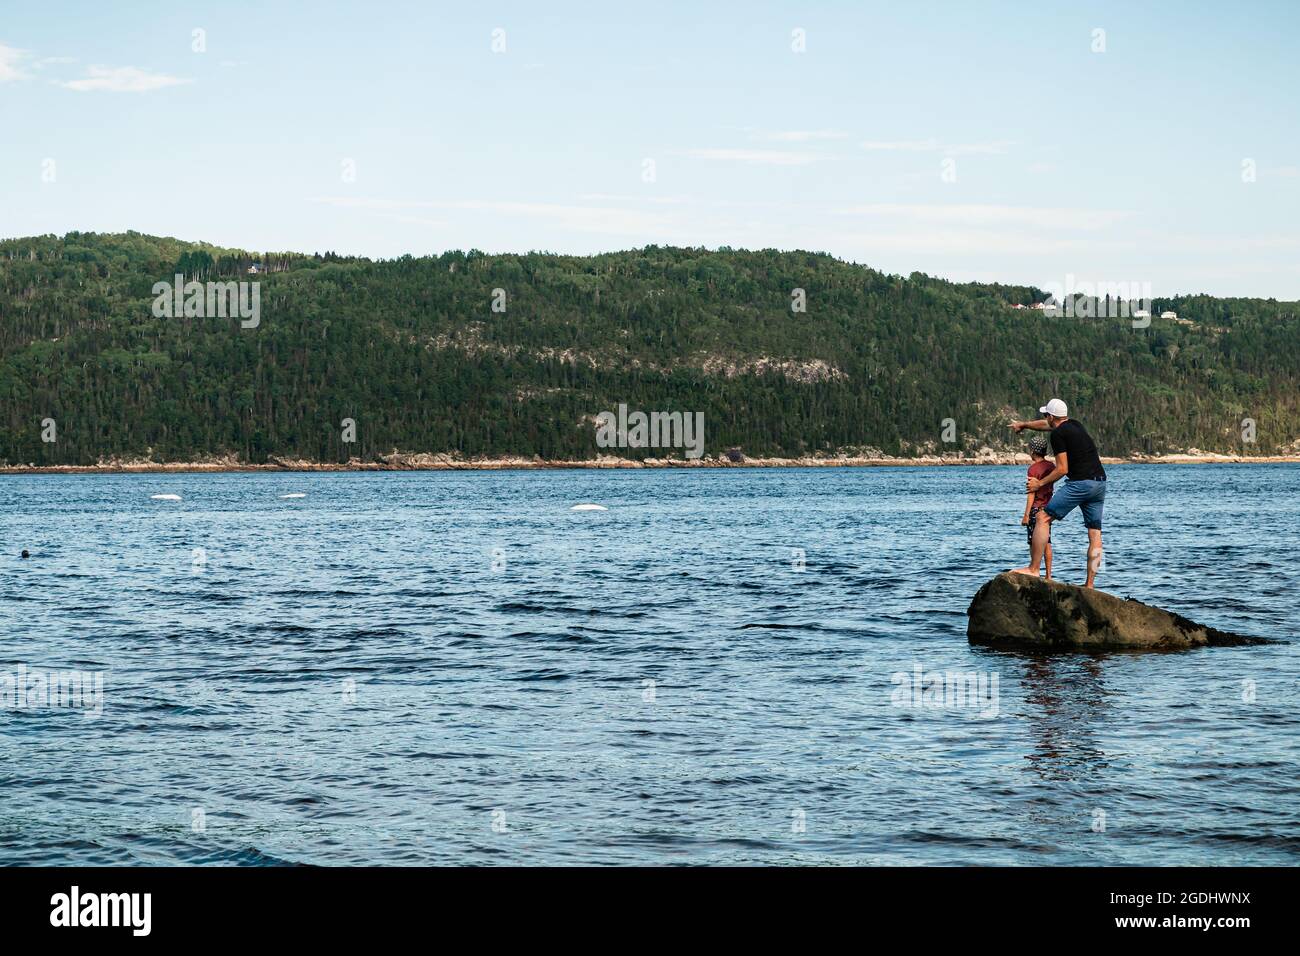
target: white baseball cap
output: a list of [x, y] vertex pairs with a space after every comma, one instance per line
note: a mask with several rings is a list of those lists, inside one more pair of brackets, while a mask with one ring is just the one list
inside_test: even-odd
[[1067, 417], [1068, 413], [1068, 409], [1066, 403], [1059, 399], [1054, 398], [1038, 410], [1043, 413], [1056, 417]]

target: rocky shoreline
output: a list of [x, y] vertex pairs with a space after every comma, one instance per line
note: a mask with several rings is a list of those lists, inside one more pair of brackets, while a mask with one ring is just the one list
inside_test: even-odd
[[[983, 449], [975, 455], [926, 455], [906, 458], [885, 456], [861, 457], [853, 456], [778, 458], [752, 458], [730, 455], [692, 459], [675, 458], [632, 460], [607, 455], [588, 460], [551, 460], [514, 456], [495, 458], [466, 459], [444, 453], [393, 453], [369, 462], [354, 458], [342, 463], [272, 457], [265, 463], [247, 463], [234, 456], [217, 456], [186, 462], [159, 462], [146, 459], [102, 459], [93, 465], [0, 465], [0, 474], [95, 474], [267, 472], [458, 471], [594, 469], [840, 467], [1028, 465], [1029, 455]], [[1223, 455], [1192, 449], [1185, 453], [1101, 459], [1108, 464], [1300, 463], [1300, 454], [1273, 456]]]

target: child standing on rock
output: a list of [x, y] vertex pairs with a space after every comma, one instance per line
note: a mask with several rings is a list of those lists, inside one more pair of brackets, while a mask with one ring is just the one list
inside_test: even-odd
[[[1042, 485], [1035, 490], [1026, 494], [1025, 508], [1020, 524], [1027, 527], [1028, 542], [1032, 553], [1033, 535], [1040, 509], [1051, 499], [1053, 484]], [[1046, 460], [1048, 442], [1046, 436], [1034, 435], [1029, 439], [1028, 446], [1032, 461], [1028, 469], [1028, 479], [1042, 479], [1054, 470], [1054, 465]], [[1052, 550], [1049, 536], [1045, 552], [1045, 575], [1048, 580], [1052, 578]]]

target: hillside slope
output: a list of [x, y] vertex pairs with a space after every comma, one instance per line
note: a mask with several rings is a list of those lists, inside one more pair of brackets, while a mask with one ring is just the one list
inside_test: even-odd
[[[625, 402], [632, 409], [704, 412], [707, 455], [738, 445], [749, 456], [790, 456], [870, 449], [901, 455], [1019, 444], [1004, 426], [1009, 414], [1026, 415], [1051, 394], [1066, 397], [1109, 455], [1186, 450], [1267, 454], [1293, 447], [1300, 435], [1300, 304], [1197, 296], [1157, 301], [1155, 310], [1174, 309], [1181, 319], [1134, 330], [1129, 320], [1054, 318], [1009, 306], [1043, 298], [1034, 288], [951, 283], [922, 276], [898, 277], [812, 253], [650, 247], [589, 257], [540, 254], [490, 256], [473, 251], [379, 262], [330, 255], [258, 254], [146, 235], [72, 234], [0, 241], [0, 462], [81, 465], [117, 455], [177, 461], [230, 452], [255, 463], [270, 455], [330, 461], [401, 451], [587, 459], [598, 455], [592, 418]], [[180, 271], [189, 279], [260, 282], [260, 322], [244, 329], [237, 318], [155, 317], [153, 286]], [[1257, 443], [1242, 445], [1242, 418], [1256, 422]], [[791, 313], [793, 289], [806, 291], [807, 313]], [[356, 421], [355, 444], [343, 442], [343, 419]], [[618, 451], [625, 457], [663, 456], [661, 449]], [[58, 441], [41, 440], [46, 419], [53, 419]], [[955, 442], [944, 443], [944, 419], [955, 421]]]

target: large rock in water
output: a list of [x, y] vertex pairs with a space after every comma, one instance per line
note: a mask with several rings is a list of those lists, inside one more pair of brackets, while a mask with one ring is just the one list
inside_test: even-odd
[[1182, 616], [1130, 599], [1123, 599], [1107, 593], [1006, 571], [984, 584], [976, 594], [968, 610], [968, 638], [971, 644], [1052, 649], [1173, 649], [1206, 646], [1228, 646], [1269, 643], [1266, 639], [1243, 636], [1198, 624]]

